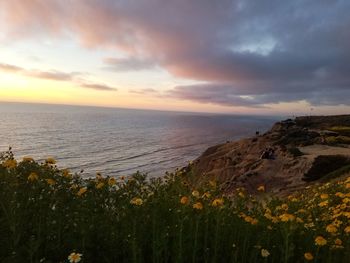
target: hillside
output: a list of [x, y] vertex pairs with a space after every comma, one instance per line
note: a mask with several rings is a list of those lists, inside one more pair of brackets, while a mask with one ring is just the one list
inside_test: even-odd
[[328, 180], [350, 171], [350, 115], [340, 115], [338, 116], [317, 116], [297, 117], [294, 121], [290, 119], [276, 123], [269, 131], [262, 135], [258, 134], [252, 137], [214, 146], [207, 149], [199, 158], [194, 161], [193, 168], [194, 177], [197, 182], [202, 183], [212, 179], [218, 180], [222, 189], [227, 193], [233, 193], [238, 187], [244, 187], [250, 192], [255, 192], [259, 185], [265, 185], [267, 191], [280, 195], [284, 195], [296, 190], [302, 189], [306, 186], [315, 182]]

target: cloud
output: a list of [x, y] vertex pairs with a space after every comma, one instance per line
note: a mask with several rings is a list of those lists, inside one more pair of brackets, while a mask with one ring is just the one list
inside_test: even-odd
[[0, 71], [9, 72], [13, 72], [13, 73], [22, 71], [23, 69], [23, 68], [16, 66], [8, 64], [0, 63]]
[[132, 57], [127, 57], [129, 58], [106, 58], [105, 57], [104, 62], [107, 66], [107, 70], [108, 69], [115, 71], [138, 71], [143, 70], [154, 69], [156, 66], [155, 62], [149, 59], [144, 59]]
[[80, 72], [64, 72], [56, 70], [47, 71], [35, 70], [30, 70], [13, 65], [2, 63], [0, 63], [0, 71], [8, 72], [13, 73], [19, 73], [26, 76], [42, 79], [45, 79], [57, 81], [64, 81], [71, 82], [76, 85], [86, 88], [98, 90], [103, 91], [117, 91], [117, 89], [113, 87], [109, 86], [105, 84], [92, 83], [87, 81], [83, 78], [77, 77], [83, 74]]
[[42, 0], [30, 1], [13, 0], [0, 2], [0, 7], [3, 14], [5, 36], [14, 38], [29, 37], [39, 38], [43, 35], [65, 36], [70, 34], [79, 39], [82, 45], [89, 47], [106, 48], [123, 52], [125, 59], [108, 58], [104, 61], [110, 69], [122, 71], [150, 69], [155, 66], [165, 69], [174, 76], [207, 83], [207, 85], [174, 87], [167, 95], [200, 102], [227, 105], [241, 105], [256, 106], [287, 101], [305, 100], [313, 104], [337, 105], [342, 103], [350, 106], [350, 100], [346, 100], [350, 89], [350, 30], [350, 1], [339, 0], [335, 1], [313, 0], [307, 2], [300, 0], [291, 1], [269, 0], [254, 1], [232, 0], [212, 1], [208, 0], [178, 1], [147, 0], [133, 1], [91, 0], [66, 2], [57, 0], [46, 1]]
[[82, 84], [79, 86], [86, 88], [87, 88], [103, 91], [117, 91], [117, 89], [104, 84]]
[[144, 88], [142, 89], [133, 89], [129, 90], [129, 93], [131, 93], [143, 95], [160, 95], [160, 92], [152, 88]]
[[75, 72], [69, 73], [63, 72], [55, 70], [51, 71], [40, 71], [37, 70], [33, 71], [26, 71], [26, 75], [33, 77], [45, 79], [60, 81], [73, 81], [75, 77], [76, 76], [80, 74], [81, 73], [73, 73]]

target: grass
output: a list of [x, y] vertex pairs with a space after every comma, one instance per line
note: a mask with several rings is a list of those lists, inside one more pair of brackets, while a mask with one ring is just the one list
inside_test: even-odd
[[349, 136], [345, 136], [339, 135], [341, 136], [330, 136], [326, 137], [326, 143], [331, 145], [342, 144], [350, 144], [350, 138]]
[[114, 179], [97, 174], [95, 178], [83, 179], [80, 174], [73, 174], [66, 170], [57, 168], [52, 157], [40, 164], [29, 157], [17, 162], [9, 150], [0, 156], [0, 262], [69, 262], [68, 255], [72, 263], [79, 261], [72, 258], [72, 253], [81, 253], [81, 262], [307, 262], [346, 262], [350, 255], [350, 179], [309, 187], [303, 192], [283, 199], [273, 198], [264, 192], [264, 186], [259, 187], [260, 194], [257, 200], [243, 189], [237, 189], [234, 197], [223, 196], [215, 181], [211, 181], [199, 188], [191, 184], [191, 171], [186, 173], [179, 171], [157, 179], [147, 179], [146, 175], [138, 173], [131, 177]]

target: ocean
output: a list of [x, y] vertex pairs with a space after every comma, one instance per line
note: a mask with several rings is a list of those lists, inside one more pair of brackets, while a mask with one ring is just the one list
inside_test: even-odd
[[104, 175], [115, 176], [129, 175], [138, 171], [149, 173], [149, 176], [161, 176], [167, 171], [171, 171], [184, 166], [190, 161], [196, 158], [209, 147], [220, 143], [254, 135], [256, 130], [264, 132], [279, 118], [275, 117], [264, 117], [175, 112], [76, 106], [37, 104], [11, 103], [0, 102], [0, 151], [6, 151], [11, 146], [18, 160], [25, 156], [30, 156], [39, 161], [43, 161], [48, 157], [53, 157], [57, 160], [59, 168], [68, 168], [73, 172], [84, 170], [83, 177], [94, 176], [98, 171]]

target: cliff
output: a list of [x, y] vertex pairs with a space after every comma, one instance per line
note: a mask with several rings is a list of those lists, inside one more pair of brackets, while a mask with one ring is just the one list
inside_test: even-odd
[[229, 194], [234, 192], [238, 187], [243, 187], [253, 194], [260, 185], [264, 185], [267, 191], [280, 195], [284, 195], [294, 191], [299, 190], [314, 182], [325, 181], [350, 172], [350, 115], [339, 115], [337, 116], [316, 116], [298, 117], [294, 120], [290, 119], [276, 123], [269, 131], [262, 135], [258, 134], [252, 137], [210, 147], [197, 159], [193, 162], [192, 171], [194, 180], [199, 184], [213, 179], [217, 180], [222, 190]]

